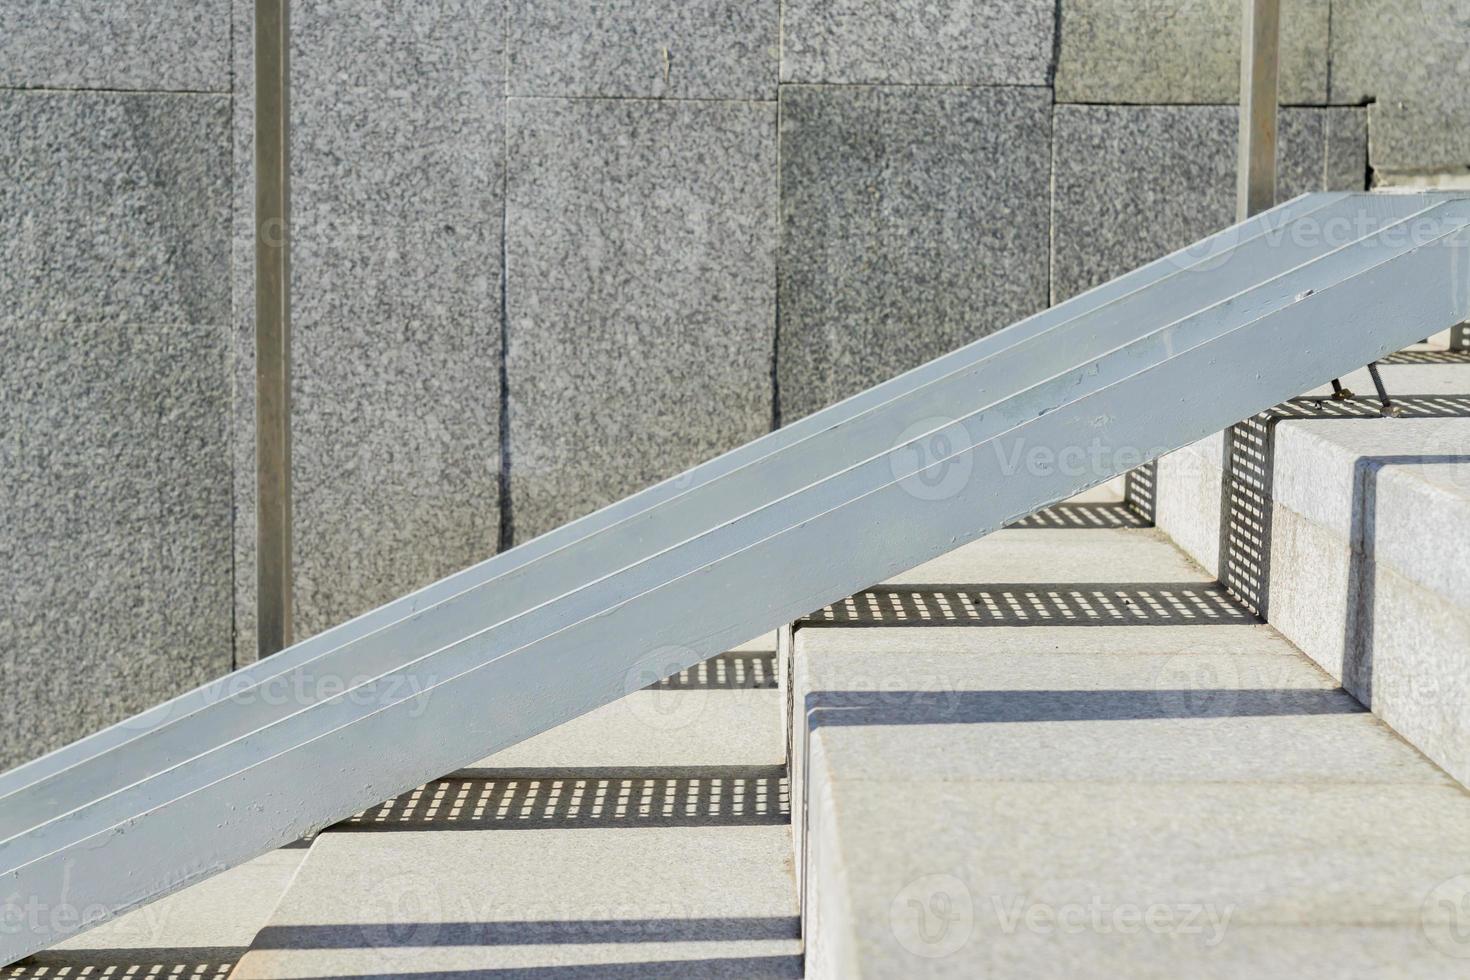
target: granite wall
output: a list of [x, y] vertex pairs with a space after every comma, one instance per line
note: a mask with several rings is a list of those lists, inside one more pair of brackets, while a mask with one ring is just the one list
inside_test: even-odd
[[230, 378], [230, 29], [228, 4], [157, 4], [149, 0], [73, 3], [0, 1], [0, 718], [0, 768], [20, 762], [228, 671], [232, 666]]
[[[1399, 184], [1452, 182], [1464, 187], [1470, 176], [1470, 0], [1282, 0], [1281, 102], [1293, 106], [1366, 106], [1369, 166], [1375, 183]], [[1240, 0], [1060, 0], [1055, 89], [1058, 103], [1169, 105], [1230, 105], [1238, 100]]]
[[[500, 539], [502, 295], [505, 134], [503, 2], [463, 1], [312, 0], [292, 4], [292, 100], [293, 532], [296, 636], [301, 639], [495, 553]], [[235, 85], [233, 322], [236, 653], [240, 664], [255, 659], [254, 257], [253, 0], [233, 0]]]
[[[1199, 237], [1232, 218], [1239, 0], [317, 0], [294, 5], [295, 483], [298, 636], [309, 634], [575, 517]], [[0, 0], [0, 297], [0, 698], [13, 723], [0, 738], [0, 767], [22, 760], [254, 657], [251, 0]], [[1470, 172], [1470, 0], [1284, 0], [1281, 193], [1463, 178]]]

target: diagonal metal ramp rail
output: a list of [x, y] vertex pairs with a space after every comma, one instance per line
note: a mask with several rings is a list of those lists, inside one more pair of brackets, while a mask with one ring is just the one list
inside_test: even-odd
[[97, 922], [216, 873], [593, 709], [747, 639], [1470, 317], [1470, 201], [1452, 196], [1320, 194], [1296, 199], [578, 521], [0, 777], [0, 962], [12, 961]]

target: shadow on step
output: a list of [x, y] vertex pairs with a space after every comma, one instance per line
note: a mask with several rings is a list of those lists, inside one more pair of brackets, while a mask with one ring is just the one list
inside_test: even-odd
[[1381, 365], [1470, 364], [1470, 351], [1462, 350], [1405, 350], [1390, 354], [1380, 360]]
[[1377, 573], [1372, 560], [1379, 552], [1376, 534], [1379, 527], [1378, 508], [1378, 484], [1384, 468], [1405, 466], [1426, 467], [1470, 464], [1470, 455], [1452, 454], [1406, 454], [1399, 455], [1362, 456], [1357, 458], [1349, 535], [1350, 554], [1347, 581], [1347, 618], [1344, 624], [1342, 677], [1344, 686], [1366, 705], [1373, 706], [1375, 620], [1378, 612]]
[[803, 976], [802, 957], [793, 955], [690, 959], [663, 961], [448, 971], [368, 974], [362, 973], [314, 976], [311, 980], [401, 980], [406, 977], [416, 980], [585, 980], [688, 980], [695, 978], [736, 978], [744, 980], [797, 980]]
[[809, 693], [804, 701], [809, 728], [848, 726], [1114, 721], [1345, 714], [1363, 713], [1366, 709], [1342, 689], [1302, 690], [1280, 689], [1170, 689], [1166, 690], [928, 691], [821, 691]]
[[1090, 503], [1065, 503], [1046, 508], [1012, 523], [1008, 527], [1018, 529], [1036, 529], [1141, 528], [1151, 526], [1150, 521], [1143, 515], [1125, 503], [1094, 502]]
[[134, 949], [63, 950], [40, 953], [0, 970], [2, 980], [59, 980], [63, 978], [85, 978], [89, 980], [226, 980], [245, 949], [192, 947], [175, 949]]
[[713, 766], [582, 769], [470, 769], [431, 783], [372, 808], [330, 828], [328, 832], [385, 831], [505, 830], [695, 826], [744, 826], [789, 823], [790, 815], [788, 780], [783, 766], [717, 767]]
[[1019, 584], [883, 586], [865, 590], [812, 614], [800, 623], [801, 628], [839, 626], [898, 627], [935, 626], [1081, 626], [1238, 625], [1260, 622], [1217, 583], [1193, 582], [1160, 582], [1152, 583], [1028, 583]]
[[742, 652], [725, 653], [649, 685], [648, 690], [737, 690], [776, 689], [779, 685], [775, 651]]
[[[1218, 569], [1220, 581], [1251, 611], [1269, 621], [1273, 535], [1271, 511], [1274, 497], [1276, 427], [1283, 421], [1324, 420], [1348, 421], [1379, 418], [1381, 409], [1372, 397], [1340, 401], [1327, 397], [1294, 398], [1226, 429], [1222, 445], [1223, 490], [1220, 503]], [[1404, 418], [1453, 418], [1470, 416], [1470, 395], [1421, 395], [1393, 393], [1393, 401]], [[1458, 361], [1430, 361], [1418, 363], [1462, 363]], [[1447, 352], [1419, 352], [1427, 355]]]
[[800, 938], [800, 919], [794, 916], [759, 917], [606, 919], [598, 920], [476, 921], [455, 922], [288, 926], [268, 926], [258, 933], [251, 950], [339, 949], [360, 948], [370, 939], [377, 946], [395, 946], [394, 937], [402, 937], [404, 945], [419, 947], [493, 947], [531, 945], [579, 945], [682, 942], [748, 942]]

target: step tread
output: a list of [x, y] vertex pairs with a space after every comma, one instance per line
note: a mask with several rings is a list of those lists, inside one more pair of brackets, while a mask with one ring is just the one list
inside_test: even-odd
[[503, 972], [635, 963], [656, 977], [680, 962], [686, 976], [799, 976], [798, 920], [791, 888], [789, 828], [783, 824], [746, 826], [690, 826], [657, 828], [531, 829], [510, 833], [491, 831], [416, 831], [400, 833], [325, 833], [318, 838], [296, 883], [233, 975], [239, 980], [458, 971]]
[[[1296, 963], [1310, 976], [1348, 968], [1358, 975], [1456, 976], [1465, 962], [1441, 951], [1457, 937], [1433, 900], [1470, 883], [1470, 794], [1370, 714], [1271, 628], [1248, 616], [1201, 624], [1102, 625], [1095, 629], [996, 621], [926, 627], [827, 624], [797, 630], [793, 683], [802, 708], [793, 782], [806, 874], [807, 968], [812, 976], [1231, 976]], [[1211, 580], [1155, 530], [1003, 531], [898, 578], [892, 586], [952, 583], [949, 592], [984, 592], [988, 583], [1026, 583], [1045, 593], [1085, 581], [1137, 596], [1141, 584], [1204, 588]], [[1176, 919], [1151, 928], [1137, 921], [1154, 906]], [[1185, 929], [1184, 909], [1199, 918]]]
[[186, 977], [190, 980], [225, 980], [258, 931], [265, 925], [308, 853], [305, 846], [278, 849], [88, 931], [0, 971], [2, 980], [37, 980], [61, 977]]
[[801, 959], [781, 718], [784, 700], [775, 680], [774, 637], [764, 637], [713, 660], [356, 816], [317, 836], [301, 872], [232, 975], [237, 980], [430, 973], [494, 976], [703, 977], [800, 977]]

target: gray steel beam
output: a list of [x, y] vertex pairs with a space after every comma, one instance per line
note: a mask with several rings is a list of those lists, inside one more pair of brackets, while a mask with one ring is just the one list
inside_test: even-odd
[[[233, 676], [230, 683], [133, 738], [25, 784], [7, 788], [0, 816], [0, 840], [242, 735], [313, 703], [321, 692], [343, 690], [351, 679], [375, 676], [474, 629], [497, 629], [521, 614], [557, 598], [579, 575], [591, 580], [677, 545], [706, 528], [740, 518], [753, 498], [797, 492], [845, 460], [860, 458], [865, 446], [885, 446], [902, 433], [892, 427], [894, 415], [878, 406], [855, 412], [708, 482], [692, 474], [689, 488], [651, 508], [584, 537], [575, 548], [565, 547], [466, 587], [458, 593], [294, 664], [299, 648], [266, 665], [256, 665]], [[1279, 267], [1289, 270], [1341, 249], [1332, 233], [1277, 240], [1270, 234], [1238, 237], [1230, 249], [1182, 264], [1152, 287], [1119, 296], [1052, 324], [1043, 335], [1066, 341], [1068, 356], [1081, 361], [1102, 357], [1135, 334], [1141, 315], [1167, 323], [1229, 296]], [[923, 411], [940, 414], [955, 396], [973, 390], [986, 396], [993, 409], [1066, 363], [1013, 345], [971, 358], [965, 365], [911, 387], [903, 397]], [[1364, 199], [1323, 196], [1321, 208], [1296, 210], [1323, 228], [1340, 227], [1347, 242], [1403, 224], [1431, 206], [1424, 199], [1405, 197]], [[499, 620], [486, 624], [480, 603], [493, 587]], [[290, 679], [290, 689], [272, 690], [274, 680]], [[266, 667], [277, 665], [283, 670], [264, 678]]]
[[[313, 638], [274, 660], [245, 669], [205, 697], [195, 697], [143, 732], [141, 723], [124, 743], [99, 750], [92, 758], [72, 758], [64, 773], [38, 772], [26, 797], [0, 812], [0, 840], [98, 795], [124, 786], [163, 765], [177, 763], [310, 703], [314, 691], [342, 689], [347, 679], [388, 669], [414, 650], [426, 651], [461, 634], [477, 623], [479, 596], [494, 587], [497, 611], [509, 618], [556, 598], [571, 579], [608, 574], [676, 544], [705, 526], [738, 518], [753, 498], [798, 490], [838, 460], [895, 436], [877, 407], [860, 406], [804, 434], [796, 426], [769, 438], [770, 451], [711, 480], [697, 468], [682, 491], [579, 538], [576, 548], [560, 547], [518, 565], [496, 558], [480, 567], [486, 574], [464, 582], [457, 594], [422, 604], [358, 636]], [[1189, 313], [1205, 300], [1225, 298], [1277, 265], [1290, 267], [1335, 249], [1331, 235], [1270, 246], [1270, 222], [1262, 221], [1260, 230], [1240, 234], [1203, 256], [1180, 260], [1152, 287], [1053, 310], [1043, 335], [1065, 340], [1071, 357], [1101, 356], [1131, 334], [1138, 316], [1170, 317]], [[997, 402], [1053, 370], [1064, 359], [1035, 357], [1018, 364], [1014, 346], [973, 358], [910, 387], [903, 397], [920, 397], [936, 411], [942, 410], [951, 390], [975, 385], [983, 367], [986, 390]], [[1314, 208], [1284, 209], [1278, 213], [1312, 214], [1322, 225], [1342, 224], [1356, 238], [1424, 211], [1430, 204], [1418, 198], [1376, 198], [1371, 215], [1357, 198], [1323, 196]], [[296, 683], [290, 696], [266, 696], [283, 676]], [[18, 791], [6, 785], [0, 801]]]
[[291, 369], [289, 81], [290, 63], [289, 0], [257, 0], [255, 5], [256, 329], [256, 407], [257, 517], [256, 554], [257, 588], [257, 648], [262, 659], [291, 645], [292, 631]]
[[[185, 727], [182, 743], [194, 754], [219, 742], [203, 741], [219, 730], [218, 711], [211, 711], [208, 724], [186, 729], [202, 710], [258, 692], [257, 701], [280, 701], [269, 694], [272, 686], [305, 670], [320, 671], [324, 662], [386, 630], [409, 626], [488, 585], [539, 569], [583, 542], [601, 542], [601, 551], [636, 559], [652, 547], [642, 534], [643, 516], [670, 503], [697, 494], [726, 475], [773, 464], [793, 455], [805, 456], [831, 434], [905, 396], [960, 372], [1022, 339], [1041, 336], [1100, 315], [1139, 315], [1160, 290], [1192, 296], [1199, 282], [1209, 287], [1214, 271], [1239, 262], [1246, 249], [1267, 256], [1262, 247], [1284, 238], [1287, 223], [1308, 217], [1345, 242], [1427, 208], [1422, 199], [1370, 198], [1345, 194], [1320, 194], [1298, 199], [1166, 257], [1024, 321], [787, 426], [763, 438], [350, 621], [306, 639], [275, 657], [252, 665], [0, 776], [0, 807], [13, 795], [63, 775], [70, 780], [90, 771], [83, 764], [96, 759], [93, 771], [124, 779], [131, 763], [121, 753], [140, 749], [146, 769], [180, 760], [156, 751], [159, 738]], [[586, 548], [575, 552], [585, 560]]]

